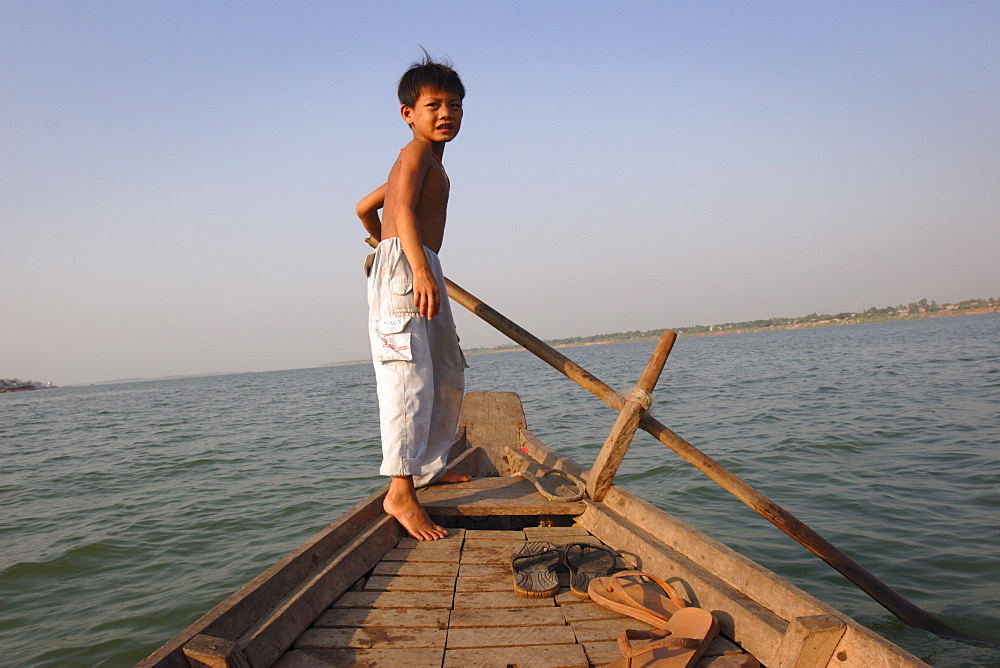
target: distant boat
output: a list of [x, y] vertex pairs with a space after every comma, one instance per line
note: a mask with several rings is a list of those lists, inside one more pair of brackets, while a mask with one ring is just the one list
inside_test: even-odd
[[25, 383], [26, 384], [12, 385], [8, 385], [0, 386], [0, 393], [28, 391], [37, 389], [34, 385]]

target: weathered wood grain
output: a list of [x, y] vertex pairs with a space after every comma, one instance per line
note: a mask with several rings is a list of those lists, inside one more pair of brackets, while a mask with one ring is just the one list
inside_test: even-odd
[[453, 600], [453, 594], [449, 592], [369, 592], [346, 592], [338, 598], [332, 607], [337, 608], [417, 608], [421, 609], [450, 608]]
[[620, 617], [615, 619], [576, 621], [570, 623], [578, 642], [585, 643], [616, 640], [621, 633], [627, 629], [651, 630], [655, 627], [629, 617]]
[[566, 515], [575, 516], [584, 511], [583, 501], [568, 503], [548, 500], [541, 496], [530, 482], [520, 478], [490, 477], [474, 479], [468, 482], [425, 488], [417, 491], [418, 501], [433, 515], [491, 516], [496, 515]]
[[502, 648], [445, 650], [444, 668], [509, 668], [513, 666], [520, 668], [589, 668], [588, 662], [582, 646], [574, 644]]
[[505, 448], [517, 445], [520, 430], [527, 426], [519, 395], [511, 392], [470, 392], [465, 395], [459, 420], [459, 428], [465, 430], [465, 436], [469, 446], [482, 448], [487, 456], [482, 457], [476, 472], [478, 476], [508, 475], [507, 471], [498, 469], [497, 464], [503, 461], [502, 454]]
[[372, 627], [373, 628], [406, 626], [414, 628], [431, 628], [448, 629], [450, 610], [446, 609], [378, 608], [329, 608], [313, 624], [314, 628]]
[[455, 592], [468, 592], [473, 591], [490, 592], [507, 591], [511, 590], [513, 586], [511, 573], [508, 572], [498, 577], [495, 575], [464, 577], [457, 578], [454, 583]]
[[424, 550], [451, 550], [456, 549], [456, 543], [460, 550], [464, 541], [465, 529], [448, 529], [448, 534], [445, 538], [428, 541], [423, 541], [407, 536], [402, 537], [395, 547]]
[[534, 626], [566, 626], [566, 620], [563, 614], [563, 608], [557, 607], [546, 607], [526, 608], [513, 608], [481, 609], [457, 609], [452, 612], [450, 619], [450, 625], [451, 629], [466, 628], [511, 627]]
[[584, 621], [601, 620], [630, 619], [631, 618], [587, 600], [579, 599], [580, 603], [569, 605], [561, 605], [561, 608], [564, 612], [567, 622], [571, 623]]
[[509, 543], [505, 541], [489, 541], [487, 545], [474, 544], [465, 548], [461, 555], [461, 564], [500, 565], [509, 565], [513, 554], [524, 545], [523, 541], [519, 543]]
[[775, 668], [807, 668], [811, 666], [825, 666], [830, 660], [846, 629], [846, 624], [833, 615], [817, 615], [796, 618], [791, 621], [776, 653], [776, 659], [769, 665]]
[[526, 539], [524, 531], [490, 530], [465, 530], [465, 540], [467, 545], [473, 541], [486, 540], [522, 541]]
[[453, 545], [444, 549], [432, 550], [425, 550], [414, 548], [396, 548], [388, 550], [382, 558], [382, 561], [409, 562], [458, 562], [461, 552], [461, 545]]
[[184, 646], [183, 652], [192, 666], [196, 668], [251, 668], [248, 660], [236, 643], [223, 639], [201, 635], [197, 635]]
[[368, 581], [365, 587], [365, 591], [453, 591], [455, 587], [455, 578], [439, 576], [372, 576]]
[[532, 598], [520, 596], [511, 591], [489, 592], [463, 592], [455, 592], [454, 603], [454, 609], [469, 608], [486, 608], [551, 607], [555, 605], [554, 599], [550, 597], [546, 598]]
[[454, 577], [459, 573], [459, 562], [424, 562], [390, 561], [383, 560], [376, 565], [372, 573], [373, 576], [393, 576], [397, 575], [408, 576], [445, 576]]
[[444, 650], [439, 648], [373, 649], [319, 649], [295, 650], [282, 656], [273, 668], [329, 668], [333, 666], [363, 666], [369, 668], [397, 668], [402, 665], [411, 668], [440, 668], [443, 660]]
[[509, 565], [487, 564], [476, 564], [464, 563], [459, 565], [458, 578], [471, 577], [509, 577], [513, 574]]
[[294, 649], [310, 649], [369, 648], [390, 649], [413, 648], [443, 648], [448, 634], [447, 629], [399, 627], [371, 627], [367, 628], [309, 628], [295, 641]]
[[529, 645], [550, 645], [573, 644], [576, 642], [572, 628], [565, 626], [494, 627], [485, 632], [477, 628], [451, 628], [448, 634], [447, 649], [524, 646]]

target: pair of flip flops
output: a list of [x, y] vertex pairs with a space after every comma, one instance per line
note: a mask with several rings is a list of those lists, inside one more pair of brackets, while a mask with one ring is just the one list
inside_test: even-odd
[[[696, 607], [690, 607], [670, 585], [653, 575], [637, 571], [623, 571], [609, 576], [591, 579], [589, 586], [590, 599], [604, 607], [640, 620], [657, 628], [649, 631], [626, 630], [617, 639], [623, 656], [610, 664], [608, 668], [683, 667], [692, 666], [700, 658], [719, 631], [718, 622], [710, 612]], [[646, 640], [645, 644], [635, 645], [633, 640]]]
[[616, 551], [606, 546], [580, 542], [557, 547], [547, 542], [526, 542], [512, 554], [511, 561], [514, 591], [520, 595], [530, 597], [550, 597], [555, 595], [559, 588], [557, 569], [563, 564], [570, 572], [570, 590], [576, 597], [589, 598], [588, 588], [592, 579], [607, 576], [615, 571], [621, 555]]

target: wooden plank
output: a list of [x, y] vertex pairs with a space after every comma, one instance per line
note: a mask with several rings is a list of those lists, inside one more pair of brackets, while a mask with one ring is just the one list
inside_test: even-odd
[[251, 668], [247, 659], [236, 643], [223, 639], [215, 638], [203, 635], [198, 635], [183, 646], [183, 652], [192, 666], [211, 668]]
[[484, 592], [507, 591], [512, 590], [513, 586], [512, 577], [511, 573], [508, 571], [499, 577], [494, 575], [466, 577], [460, 577], [455, 580], [454, 585], [455, 592], [462, 592], [479, 591]]
[[752, 655], [744, 653], [720, 656], [704, 656], [695, 664], [695, 668], [760, 668], [761, 664]]
[[365, 572], [371, 569], [388, 546], [397, 542], [400, 530], [398, 522], [390, 516], [384, 514], [381, 519], [359, 535], [336, 556], [328, 561], [291, 591], [283, 601], [275, 606], [238, 640], [251, 665], [271, 665], [295, 640], [339, 595], [350, 587]]
[[510, 577], [512, 574], [509, 564], [505, 565], [489, 564], [476, 564], [464, 563], [459, 566], [458, 578], [487, 576], [494, 577]]
[[491, 477], [477, 479], [467, 482], [425, 488], [417, 491], [418, 501], [433, 515], [456, 516], [525, 515], [529, 516], [546, 515], [579, 515], [585, 508], [585, 503], [581, 501], [568, 503], [548, 500], [541, 496], [530, 482], [520, 478]]
[[392, 627], [430, 628], [447, 629], [449, 624], [450, 611], [446, 609], [354, 608], [331, 608], [322, 614], [313, 624], [313, 628], [367, 627], [371, 628]]
[[831, 662], [838, 666], [863, 665], [884, 668], [905, 668], [928, 665], [916, 657], [895, 646], [868, 629], [847, 618], [848, 625], [843, 637], [834, 652], [835, 662]]
[[[695, 665], [696, 668], [739, 668], [743, 666], [747, 668], [759, 667], [759, 663], [750, 655], [743, 652], [736, 646], [721, 636], [717, 636], [704, 654]], [[621, 657], [620, 649], [616, 640], [601, 641], [581, 643], [592, 665], [597, 666], [603, 666]]]
[[582, 646], [574, 644], [561, 645], [501, 648], [445, 650], [444, 668], [508, 668], [512, 667], [523, 668], [590, 668]]
[[446, 549], [438, 550], [422, 550], [414, 548], [398, 548], [388, 550], [382, 558], [382, 561], [391, 561], [400, 562], [404, 561], [413, 562], [458, 562], [461, 554], [461, 545], [453, 545]]
[[528, 541], [550, 541], [559, 540], [591, 537], [590, 533], [584, 528], [580, 526], [574, 526], [570, 527], [526, 527], [523, 531]]
[[570, 624], [579, 643], [586, 643], [616, 640], [621, 633], [627, 629], [653, 630], [655, 627], [630, 617], [620, 617], [616, 619], [593, 620], [587, 621], [577, 621]]
[[455, 589], [456, 578], [452, 577], [430, 576], [372, 576], [368, 581], [365, 587], [365, 591], [445, 591], [450, 592]]
[[509, 474], [502, 465], [504, 452], [507, 447], [516, 447], [520, 430], [527, 426], [520, 398], [515, 392], [470, 392], [465, 394], [458, 426], [465, 429], [465, 434], [469, 447], [482, 447], [487, 456], [481, 458], [480, 465], [477, 475], [484, 476]]
[[556, 604], [562, 606], [573, 606], [589, 602], [589, 600], [578, 597], [571, 592], [567, 586], [562, 586], [555, 598]]
[[309, 628], [295, 641], [294, 649], [378, 648], [387, 649], [414, 648], [443, 648], [448, 634], [448, 629], [396, 627], [392, 628], [380, 627], [376, 628]]
[[346, 592], [333, 604], [333, 608], [417, 608], [421, 609], [450, 608], [453, 600], [453, 594], [449, 592], [367, 592]]
[[504, 540], [512, 542], [523, 541], [526, 539], [524, 531], [502, 530], [465, 530], [465, 537], [466, 545], [473, 541], [486, 540]]
[[455, 562], [428, 562], [386, 561], [382, 560], [373, 568], [372, 576], [442, 576], [455, 577], [459, 571], [459, 564]]
[[552, 626], [566, 626], [566, 620], [563, 614], [563, 608], [557, 607], [537, 607], [533, 608], [462, 609], [457, 609], [452, 612], [449, 624], [452, 629], [475, 627], [476, 628], [501, 627]]
[[561, 605], [568, 623], [597, 620], [633, 619], [587, 600], [579, 599], [580, 604], [568, 605]]
[[397, 668], [402, 665], [411, 668], [440, 668], [443, 660], [444, 650], [439, 648], [375, 649], [355, 649], [321, 649], [297, 650], [287, 653], [272, 668], [328, 668], [332, 666], [363, 666], [367, 668]]
[[510, 543], [499, 541], [490, 541], [488, 545], [480, 547], [477, 543], [475, 547], [466, 547], [461, 554], [461, 564], [500, 565], [509, 565], [513, 554], [524, 545], [524, 542], [518, 543]]
[[529, 645], [551, 645], [572, 644], [576, 641], [572, 628], [565, 626], [558, 626], [492, 627], [485, 633], [480, 628], [453, 628], [448, 631], [447, 649], [524, 646]]
[[791, 621], [776, 653], [776, 658], [768, 665], [777, 668], [807, 668], [813, 666], [825, 666], [830, 660], [846, 629], [846, 624], [833, 615], [817, 615], [796, 618]]
[[448, 535], [442, 539], [427, 541], [421, 541], [409, 536], [403, 536], [395, 547], [398, 548], [407, 548], [425, 550], [442, 550], [454, 549], [457, 542], [459, 550], [464, 541], [465, 530], [458, 528], [448, 529]]
[[454, 599], [454, 609], [469, 608], [497, 608], [540, 607], [552, 607], [556, 605], [553, 597], [543, 598], [532, 598], [521, 596], [511, 591], [506, 592], [456, 592]]
[[[326, 562], [367, 527], [384, 515], [382, 502], [389, 485], [385, 485], [287, 555], [212, 609], [137, 665], [142, 668], [167, 667], [189, 668], [182, 649], [185, 644], [199, 634], [235, 641], [264, 614], [287, 596], [288, 592], [315, 570], [316, 564]], [[397, 528], [400, 536], [403, 529]]]

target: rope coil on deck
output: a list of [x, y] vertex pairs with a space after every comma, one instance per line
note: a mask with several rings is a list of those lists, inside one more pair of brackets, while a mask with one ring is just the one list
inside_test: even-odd
[[528, 470], [513, 474], [513, 477], [521, 477], [533, 483], [537, 491], [545, 498], [551, 501], [564, 502], [573, 502], [581, 500], [586, 493], [586, 487], [584, 483], [573, 475], [557, 469], [548, 469], [537, 477], [545, 477], [551, 475], [556, 475], [572, 483], [578, 491], [576, 494], [566, 497], [553, 494], [544, 489], [534, 474]]

